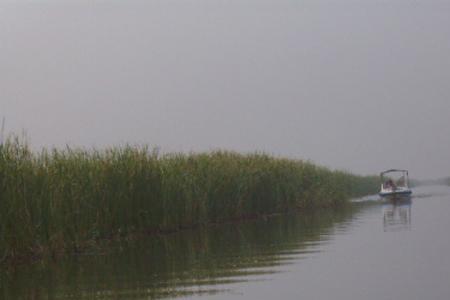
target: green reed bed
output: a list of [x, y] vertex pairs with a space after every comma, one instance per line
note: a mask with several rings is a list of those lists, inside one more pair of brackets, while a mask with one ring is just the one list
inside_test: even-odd
[[77, 251], [87, 243], [100, 239], [122, 236], [139, 232], [163, 232], [196, 225], [309, 207], [327, 207], [341, 205], [349, 198], [374, 193], [378, 184], [378, 177], [362, 177], [339, 171], [332, 171], [308, 162], [278, 158], [263, 154], [241, 154], [223, 151], [195, 154], [172, 154], [162, 155], [145, 147], [133, 147], [129, 146], [99, 150], [71, 149], [73, 148], [44, 150], [38, 153], [32, 152], [27, 144], [16, 139], [8, 139], [0, 148], [0, 260], [64, 251]]

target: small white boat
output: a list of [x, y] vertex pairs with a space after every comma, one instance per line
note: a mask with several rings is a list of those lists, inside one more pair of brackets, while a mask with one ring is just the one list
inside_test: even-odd
[[[392, 198], [398, 196], [409, 196], [413, 193], [409, 186], [408, 170], [391, 169], [380, 173], [381, 185], [381, 189], [379, 193], [380, 197], [387, 197]], [[391, 178], [394, 176], [395, 178]]]

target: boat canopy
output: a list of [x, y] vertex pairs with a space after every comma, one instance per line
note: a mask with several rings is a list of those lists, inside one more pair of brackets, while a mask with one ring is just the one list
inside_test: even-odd
[[402, 172], [407, 174], [408, 176], [408, 170], [398, 169], [390, 169], [388, 170], [387, 170], [383, 172], [380, 173], [380, 176], [384, 176], [382, 175], [393, 172]]
[[[402, 173], [401, 177], [396, 179], [395, 182], [394, 186], [398, 187], [402, 186], [407, 188], [409, 186], [408, 171], [409, 170], [401, 169], [390, 169], [380, 173], [381, 185], [382, 183], [382, 189], [387, 185], [392, 185], [394, 179], [387, 177], [389, 181], [385, 181], [384, 175], [390, 173]], [[390, 181], [391, 183], [388, 182]]]

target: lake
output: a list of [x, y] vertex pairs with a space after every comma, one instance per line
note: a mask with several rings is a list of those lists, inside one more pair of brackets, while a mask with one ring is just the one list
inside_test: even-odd
[[92, 253], [64, 258], [55, 262], [42, 262], [20, 267], [16, 270], [0, 270], [0, 299], [130, 299], [177, 298], [184, 299], [376, 299], [450, 299], [450, 240], [448, 232], [450, 228], [450, 186], [415, 187], [412, 202], [401, 205], [383, 204], [375, 200], [360, 201], [345, 209], [304, 214], [298, 213], [236, 224], [226, 224], [138, 240], [117, 242]]

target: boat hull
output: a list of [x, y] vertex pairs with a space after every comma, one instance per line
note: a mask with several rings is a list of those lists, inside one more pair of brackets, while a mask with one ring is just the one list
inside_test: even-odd
[[406, 196], [411, 195], [412, 191], [409, 189], [405, 190], [389, 191], [385, 191], [379, 192], [379, 196], [383, 197], [400, 196]]
[[410, 203], [411, 201], [411, 197], [412, 191], [410, 190], [403, 190], [401, 191], [381, 192], [379, 194], [381, 198], [382, 202], [386, 203], [401, 204], [406, 203]]

